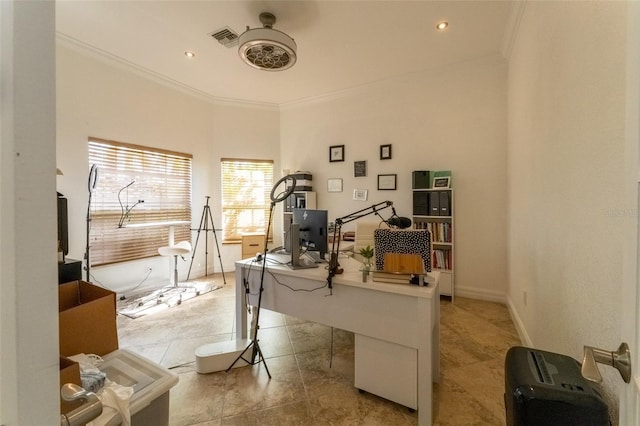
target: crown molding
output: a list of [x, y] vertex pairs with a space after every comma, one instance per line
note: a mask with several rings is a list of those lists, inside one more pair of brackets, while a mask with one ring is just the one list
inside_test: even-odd
[[320, 95], [287, 102], [280, 104], [280, 110], [283, 111], [341, 99], [363, 93], [368, 93], [379, 90], [386, 85], [396, 82], [408, 81], [454, 71], [463, 67], [474, 66], [505, 66], [506, 62], [500, 53], [496, 53], [459, 62], [433, 68], [421, 70], [399, 75], [393, 76], [337, 91], [335, 91]]
[[56, 32], [56, 44], [69, 48], [83, 55], [96, 59], [154, 82], [217, 106], [226, 106], [263, 109], [270, 110], [279, 110], [278, 104], [219, 97], [214, 96], [144, 67], [140, 66], [108, 52], [69, 36], [60, 32]]
[[[284, 102], [280, 104], [219, 97], [214, 96], [144, 67], [138, 65], [60, 32], [56, 32], [56, 43], [82, 54], [157, 83], [209, 103], [216, 106], [238, 107], [260, 109], [272, 111], [283, 111], [339, 99], [370, 91], [375, 88], [390, 82], [438, 74], [469, 64], [494, 64], [503, 62], [505, 57], [498, 53], [436, 68], [416, 71], [405, 74], [398, 75], [311, 97]], [[517, 15], [517, 22], [519, 23], [521, 11]]]

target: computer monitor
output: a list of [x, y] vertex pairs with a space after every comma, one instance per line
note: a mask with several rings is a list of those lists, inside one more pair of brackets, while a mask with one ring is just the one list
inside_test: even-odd
[[300, 244], [308, 251], [314, 251], [319, 253], [319, 259], [324, 260], [328, 250], [328, 214], [327, 210], [304, 209], [293, 209], [292, 214], [292, 223], [300, 225]]

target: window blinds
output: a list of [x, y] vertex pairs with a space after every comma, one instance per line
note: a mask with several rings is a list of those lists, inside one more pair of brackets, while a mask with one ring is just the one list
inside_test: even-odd
[[91, 195], [89, 244], [91, 266], [96, 266], [154, 256], [158, 255], [157, 249], [168, 244], [169, 225], [173, 223], [175, 242], [191, 239], [191, 197], [192, 155], [94, 138], [89, 138], [89, 165], [97, 165], [98, 171], [95, 189]]
[[[258, 160], [222, 158], [221, 162], [222, 188], [223, 242], [240, 242], [243, 233], [258, 232], [266, 232], [269, 218], [270, 204], [271, 206], [270, 195], [273, 183], [273, 160]], [[271, 230], [269, 237], [271, 240], [272, 234]]]

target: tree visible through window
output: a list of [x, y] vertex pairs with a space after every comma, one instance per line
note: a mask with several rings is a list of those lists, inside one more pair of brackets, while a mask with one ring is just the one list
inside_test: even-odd
[[[223, 242], [240, 242], [243, 233], [256, 232], [266, 232], [269, 218], [270, 204], [270, 194], [273, 183], [273, 161], [267, 160], [231, 159], [221, 158], [222, 190]], [[272, 231], [268, 237], [272, 238]]]
[[98, 171], [95, 188], [91, 196], [91, 214], [89, 238], [91, 266], [101, 265], [149, 257], [158, 255], [157, 248], [167, 245], [170, 224], [174, 227], [174, 241], [191, 241], [191, 199], [192, 155], [94, 138], [89, 138], [89, 166], [95, 165]]

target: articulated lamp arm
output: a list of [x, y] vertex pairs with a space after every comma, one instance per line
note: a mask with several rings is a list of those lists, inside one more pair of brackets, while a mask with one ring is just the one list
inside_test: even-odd
[[326, 280], [331, 293], [332, 287], [332, 280], [334, 276], [343, 272], [343, 269], [339, 267], [338, 256], [341, 231], [342, 225], [369, 215], [374, 214], [378, 215], [383, 221], [387, 222], [379, 213], [380, 210], [393, 206], [393, 202], [387, 200], [373, 205], [350, 214], [336, 219], [334, 228], [331, 255], [330, 253], [329, 272]]

